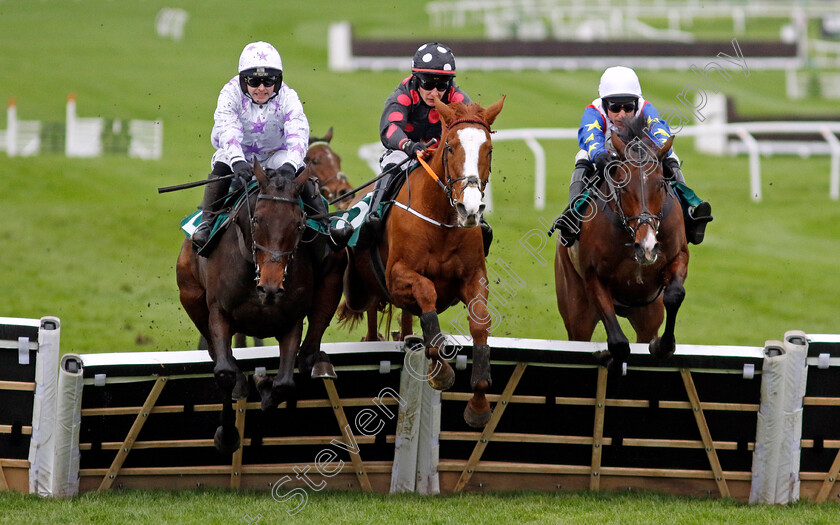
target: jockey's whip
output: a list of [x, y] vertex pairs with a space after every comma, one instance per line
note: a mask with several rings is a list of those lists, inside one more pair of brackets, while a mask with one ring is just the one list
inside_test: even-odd
[[376, 182], [387, 175], [394, 173], [396, 169], [401, 167], [412, 158], [408, 157], [408, 158], [384, 171], [369, 181], [354, 189], [349, 191], [329, 202], [329, 206], [353, 196], [359, 191]]
[[235, 173], [234, 174], [226, 175], [193, 182], [158, 188], [158, 193], [163, 193], [185, 189], [222, 181], [231, 179], [235, 177]]
[[[408, 156], [406, 159], [384, 171], [369, 181], [354, 189], [349, 191], [333, 200], [328, 203], [331, 205], [351, 197], [364, 188], [376, 182], [387, 175], [394, 173], [394, 170], [401, 167], [412, 158]], [[435, 145], [438, 141], [434, 138], [426, 143], [427, 148]]]

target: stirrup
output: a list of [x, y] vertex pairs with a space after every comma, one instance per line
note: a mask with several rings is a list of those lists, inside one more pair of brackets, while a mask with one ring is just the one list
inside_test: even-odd
[[348, 223], [344, 226], [340, 227], [329, 227], [328, 232], [329, 242], [330, 246], [335, 252], [344, 249], [347, 245], [355, 230], [353, 226]]
[[200, 249], [204, 247], [207, 243], [212, 229], [210, 223], [206, 221], [202, 221], [193, 233], [190, 238], [192, 242], [196, 249]]

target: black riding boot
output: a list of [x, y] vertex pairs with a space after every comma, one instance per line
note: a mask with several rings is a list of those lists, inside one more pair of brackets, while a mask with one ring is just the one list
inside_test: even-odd
[[695, 192], [686, 185], [684, 176], [676, 159], [670, 157], [663, 160], [663, 173], [666, 178], [671, 181], [676, 191], [683, 209], [687, 241], [696, 245], [701, 243], [704, 238], [706, 225], [713, 220], [710, 204], [697, 196]]
[[[581, 215], [576, 209], [577, 200], [582, 194], [586, 186], [586, 178], [594, 172], [594, 168], [591, 162], [586, 159], [580, 159], [576, 163], [572, 176], [569, 193], [569, 205], [555, 221], [549, 234], [553, 233], [554, 228], [560, 231], [560, 241], [563, 246], [568, 247], [572, 246], [578, 238], [581, 225]], [[588, 196], [583, 196], [584, 199]]]
[[392, 182], [398, 172], [396, 168], [397, 164], [388, 164], [383, 167], [383, 173], [389, 173], [378, 180], [373, 190], [368, 214], [364, 221], [358, 242], [356, 246], [364, 248], [370, 246], [378, 240], [381, 236], [383, 225], [378, 209], [382, 201], [390, 198]]
[[[221, 207], [231, 185], [231, 181], [228, 179], [215, 182], [211, 182], [205, 185], [205, 191], [201, 207], [202, 211], [202, 220], [200, 224], [192, 234], [191, 240], [197, 251], [204, 247], [209, 239], [213, 224], [218, 212]], [[213, 172], [210, 175], [210, 180], [215, 179], [223, 175], [222, 170], [214, 168]]]
[[355, 229], [348, 223], [344, 223], [342, 227], [333, 226], [328, 216], [328, 209], [326, 203], [317, 190], [315, 183], [309, 179], [304, 186], [301, 196], [306, 211], [308, 215], [315, 215], [319, 216], [317, 219], [323, 230], [328, 234], [330, 241], [330, 247], [335, 251], [345, 248]]
[[489, 251], [493, 240], [493, 232], [492, 228], [486, 220], [482, 214], [482, 216], [479, 225], [481, 227], [483, 242], [484, 250], [484, 254], [485, 258], [489, 255]]

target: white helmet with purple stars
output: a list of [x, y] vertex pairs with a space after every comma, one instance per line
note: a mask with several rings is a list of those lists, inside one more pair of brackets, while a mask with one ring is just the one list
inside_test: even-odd
[[246, 45], [241, 54], [239, 59], [238, 68], [242, 92], [247, 95], [248, 93], [246, 84], [249, 79], [274, 77], [274, 93], [278, 92], [282, 83], [283, 70], [281, 57], [279, 53], [270, 43], [259, 41]]

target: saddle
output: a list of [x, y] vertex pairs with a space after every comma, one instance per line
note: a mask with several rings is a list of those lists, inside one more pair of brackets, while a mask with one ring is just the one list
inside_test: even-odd
[[[251, 181], [248, 185], [246, 192], [241, 187], [233, 189], [225, 196], [224, 201], [211, 227], [211, 231], [206, 244], [196, 253], [206, 256], [210, 254], [221, 235], [234, 221], [241, 208], [247, 201], [246, 197], [259, 191], [257, 181]], [[180, 226], [189, 239], [202, 221], [202, 210], [199, 209], [182, 220]], [[306, 223], [307, 227], [321, 233], [326, 233], [324, 226], [312, 219], [307, 219]], [[299, 198], [299, 205], [304, 209], [303, 201]]]

